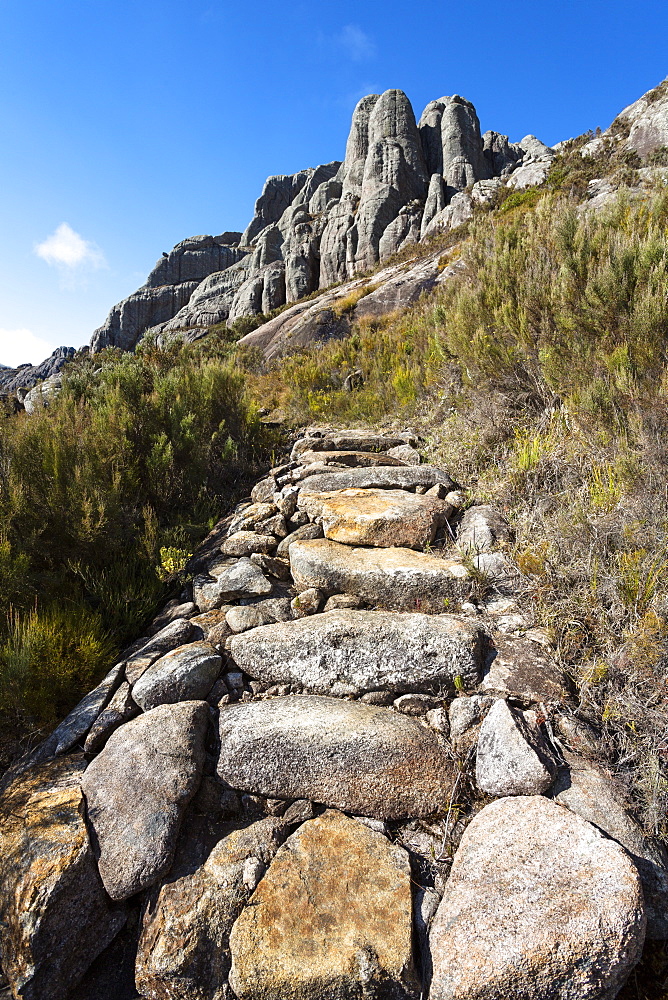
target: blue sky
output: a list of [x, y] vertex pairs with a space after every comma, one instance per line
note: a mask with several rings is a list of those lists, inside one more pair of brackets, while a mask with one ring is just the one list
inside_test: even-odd
[[476, 104], [483, 130], [493, 128], [517, 140], [531, 131], [549, 144], [611, 121], [618, 111], [668, 75], [668, 5], [665, 1], [481, 0], [394, 2], [287, 3], [217, 0], [0, 0], [0, 363], [40, 360], [57, 345], [83, 345], [114, 303], [142, 284], [157, 258], [185, 236], [245, 228], [266, 176], [342, 158], [352, 110], [361, 95], [396, 87], [406, 91], [418, 117], [428, 100], [458, 92]]

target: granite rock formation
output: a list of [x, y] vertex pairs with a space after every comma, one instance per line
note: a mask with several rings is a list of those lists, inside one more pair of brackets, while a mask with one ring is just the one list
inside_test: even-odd
[[[209, 326], [271, 311], [329, 286], [352, 280], [390, 259], [397, 251], [441, 229], [456, 226], [469, 216], [472, 202], [462, 191], [482, 184], [475, 198], [488, 200], [495, 189], [483, 185], [504, 179], [540, 154], [547, 163], [553, 152], [530, 136], [517, 145], [494, 131], [482, 136], [474, 105], [457, 95], [430, 102], [417, 123], [409, 100], [400, 89], [362, 98], [354, 112], [344, 160], [268, 178], [245, 233], [195, 237], [179, 244], [159, 261], [143, 287], [112, 309], [106, 322], [93, 334], [92, 351], [111, 345], [130, 351], [148, 330], [166, 337], [180, 332], [192, 340], [204, 334]], [[323, 315], [302, 334], [308, 343], [346, 333], [348, 324], [340, 316]], [[396, 309], [396, 294], [375, 303], [374, 315]], [[418, 294], [431, 284], [435, 275], [418, 282]]]

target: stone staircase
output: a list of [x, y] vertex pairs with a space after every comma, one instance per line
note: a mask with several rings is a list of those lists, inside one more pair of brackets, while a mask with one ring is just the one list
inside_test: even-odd
[[499, 512], [480, 504], [464, 509], [464, 494], [445, 470], [421, 464], [415, 435], [311, 428], [292, 448], [291, 459], [255, 486], [250, 500], [222, 519], [191, 560], [192, 588], [168, 606], [104, 679], [37, 750], [6, 775], [0, 807], [0, 955], [9, 995], [30, 1000], [225, 1000], [332, 1000], [336, 998], [432, 998], [436, 1000], [602, 1000], [616, 996], [640, 957], [645, 937], [668, 939], [668, 865], [663, 847], [643, 836], [612, 776], [596, 760], [595, 740], [574, 715], [570, 686], [522, 599], [522, 579], [508, 555], [512, 530]]

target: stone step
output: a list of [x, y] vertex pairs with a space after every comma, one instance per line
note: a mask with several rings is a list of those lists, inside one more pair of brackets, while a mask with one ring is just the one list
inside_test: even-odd
[[410, 490], [419, 487], [429, 488], [442, 483], [448, 491], [457, 489], [458, 485], [446, 471], [429, 465], [400, 467], [381, 466], [374, 468], [362, 468], [325, 473], [309, 476], [301, 480], [300, 488], [309, 492], [319, 492], [353, 488], [364, 489], [399, 489]]
[[265, 1000], [270, 997], [326, 998], [343, 997], [381, 997], [417, 1000], [421, 992], [413, 955], [411, 871], [407, 852], [361, 823], [331, 810], [305, 824], [280, 848], [246, 908], [234, 926], [230, 938], [232, 965], [230, 984], [239, 1000]]
[[382, 819], [428, 816], [447, 808], [458, 770], [433, 732], [411, 718], [387, 709], [335, 698], [301, 695], [226, 706], [220, 713], [220, 754], [217, 768], [219, 776], [234, 789], [272, 798], [307, 799], [352, 813]]
[[400, 459], [383, 453], [350, 450], [340, 451], [305, 451], [300, 457], [302, 465], [319, 463], [327, 465], [333, 463], [353, 467], [405, 467], [406, 463]]
[[338, 609], [302, 619], [252, 629], [229, 639], [228, 649], [238, 667], [254, 679], [270, 683], [298, 683], [311, 693], [343, 697], [372, 691], [385, 690], [399, 694], [407, 692], [454, 692], [455, 677], [466, 687], [476, 686], [480, 678], [483, 634], [480, 628], [454, 616]]
[[360, 431], [349, 430], [338, 432], [334, 431], [318, 437], [308, 436], [298, 439], [293, 446], [291, 454], [291, 461], [301, 461], [305, 451], [345, 451], [349, 450], [371, 452], [382, 452], [394, 447], [402, 446], [416, 439], [410, 434], [403, 436], [382, 435], [367, 431]]
[[318, 589], [329, 595], [342, 592], [358, 596], [368, 603], [392, 610], [418, 611], [437, 614], [454, 607], [468, 594], [471, 582], [469, 571], [460, 558], [442, 558], [404, 548], [389, 548], [381, 549], [353, 547], [325, 539], [294, 541], [289, 550], [291, 569], [297, 590]]
[[439, 528], [446, 523], [450, 505], [435, 497], [412, 494], [402, 490], [385, 489], [350, 489], [316, 492], [303, 489], [299, 493], [298, 508], [306, 512], [311, 520], [321, 523], [326, 538], [347, 544], [380, 547], [403, 547], [421, 549], [433, 541]]

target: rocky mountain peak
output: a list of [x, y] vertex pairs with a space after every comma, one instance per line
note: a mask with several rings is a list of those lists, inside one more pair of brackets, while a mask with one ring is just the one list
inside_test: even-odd
[[[344, 160], [268, 177], [244, 234], [234, 232], [190, 237], [162, 255], [143, 286], [112, 309], [104, 324], [93, 333], [91, 351], [113, 346], [130, 351], [148, 331], [167, 337], [177, 333], [191, 340], [204, 335], [213, 324], [232, 323], [242, 317], [268, 313], [312, 293], [358, 279], [408, 245], [456, 227], [470, 217], [475, 204], [489, 203], [502, 184], [516, 191], [543, 182], [556, 152], [532, 134], [515, 143], [493, 129], [482, 134], [474, 105], [458, 93], [431, 101], [417, 121], [405, 92], [393, 89], [361, 98], [354, 110]], [[594, 154], [608, 143], [620, 144], [644, 160], [657, 157], [668, 144], [668, 79], [622, 111], [607, 131], [583, 147], [583, 155]], [[339, 335], [345, 324], [338, 322], [317, 336]], [[32, 385], [36, 379], [21, 374], [21, 384]], [[8, 383], [16, 378], [3, 371], [0, 381]]]

